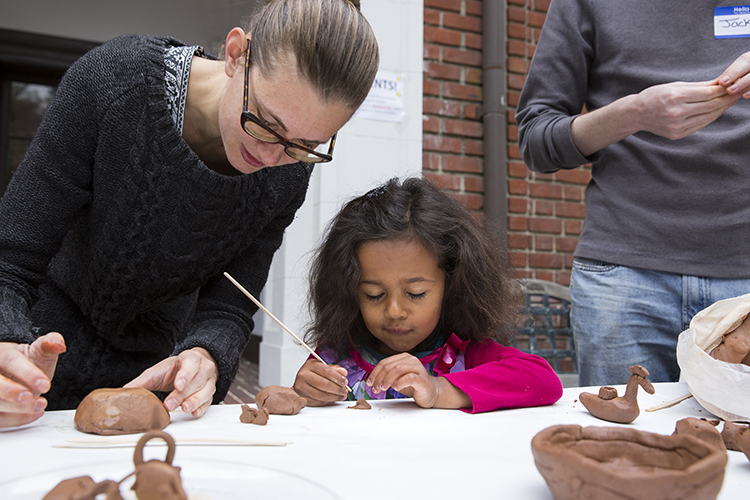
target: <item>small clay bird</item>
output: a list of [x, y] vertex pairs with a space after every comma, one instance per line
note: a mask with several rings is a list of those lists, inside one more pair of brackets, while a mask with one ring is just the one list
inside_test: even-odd
[[592, 415], [603, 420], [619, 423], [629, 423], [634, 421], [638, 416], [640, 412], [637, 400], [638, 387], [640, 386], [650, 394], [654, 394], [655, 390], [653, 386], [647, 378], [650, 374], [645, 368], [639, 365], [631, 365], [629, 369], [631, 376], [628, 381], [624, 397], [618, 397], [617, 390], [613, 387], [606, 386], [601, 388], [598, 395], [585, 392], [580, 394], [579, 399]]

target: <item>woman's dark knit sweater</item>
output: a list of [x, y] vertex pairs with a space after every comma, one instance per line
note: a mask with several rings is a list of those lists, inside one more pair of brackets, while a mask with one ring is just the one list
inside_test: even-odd
[[48, 409], [74, 408], [94, 387], [120, 387], [160, 360], [193, 347], [205, 347], [217, 362], [220, 374], [214, 402], [222, 401], [237, 370], [239, 358], [253, 328], [252, 316], [256, 309], [221, 273], [227, 271], [257, 297], [265, 284], [271, 260], [306, 193], [312, 167], [301, 163], [264, 169], [253, 174], [228, 177], [212, 172], [191, 150], [178, 133], [168, 110], [164, 79], [164, 49], [175, 39], [129, 36], [115, 39], [86, 54], [68, 70], [24, 159], [14, 175], [0, 205], [0, 340], [27, 343], [52, 330], [64, 335], [68, 351], [60, 357], [48, 400]]

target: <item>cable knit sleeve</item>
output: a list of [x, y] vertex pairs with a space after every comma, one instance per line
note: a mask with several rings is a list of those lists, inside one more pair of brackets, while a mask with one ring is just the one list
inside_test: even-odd
[[503, 409], [548, 405], [555, 403], [562, 395], [562, 384], [556, 373], [544, 359], [536, 355], [525, 353], [515, 348], [502, 346], [492, 341], [469, 343], [466, 354], [466, 370], [445, 375], [450, 382], [469, 396], [473, 405], [472, 410], [463, 410], [472, 413], [477, 413]]
[[91, 199], [92, 166], [97, 137], [97, 123], [101, 112], [97, 106], [98, 101], [92, 89], [97, 86], [97, 69], [92, 56], [84, 56], [68, 70], [48, 108], [24, 158], [15, 172], [0, 204], [0, 340], [26, 342], [33, 340], [27, 311], [37, 299], [37, 289], [44, 280], [47, 266], [57, 251], [79, 212]]

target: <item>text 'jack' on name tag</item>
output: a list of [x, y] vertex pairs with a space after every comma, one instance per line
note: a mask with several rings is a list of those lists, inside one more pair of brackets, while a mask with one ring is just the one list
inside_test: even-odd
[[714, 34], [716, 39], [729, 38], [746, 38], [750, 37], [750, 5], [740, 6], [718, 7], [714, 9]]

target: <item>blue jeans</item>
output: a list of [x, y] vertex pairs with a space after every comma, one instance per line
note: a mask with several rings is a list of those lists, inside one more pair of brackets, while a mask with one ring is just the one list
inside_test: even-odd
[[627, 267], [594, 260], [577, 258], [574, 262], [570, 288], [572, 302], [571, 321], [577, 350], [580, 386], [591, 386], [625, 384], [630, 376], [627, 368], [634, 364], [643, 365], [650, 373], [649, 381], [656, 382], [678, 381], [680, 373], [676, 358], [677, 335], [689, 327], [690, 320], [698, 312], [719, 300], [738, 296], [750, 292], [750, 279], [728, 279], [696, 277]]

